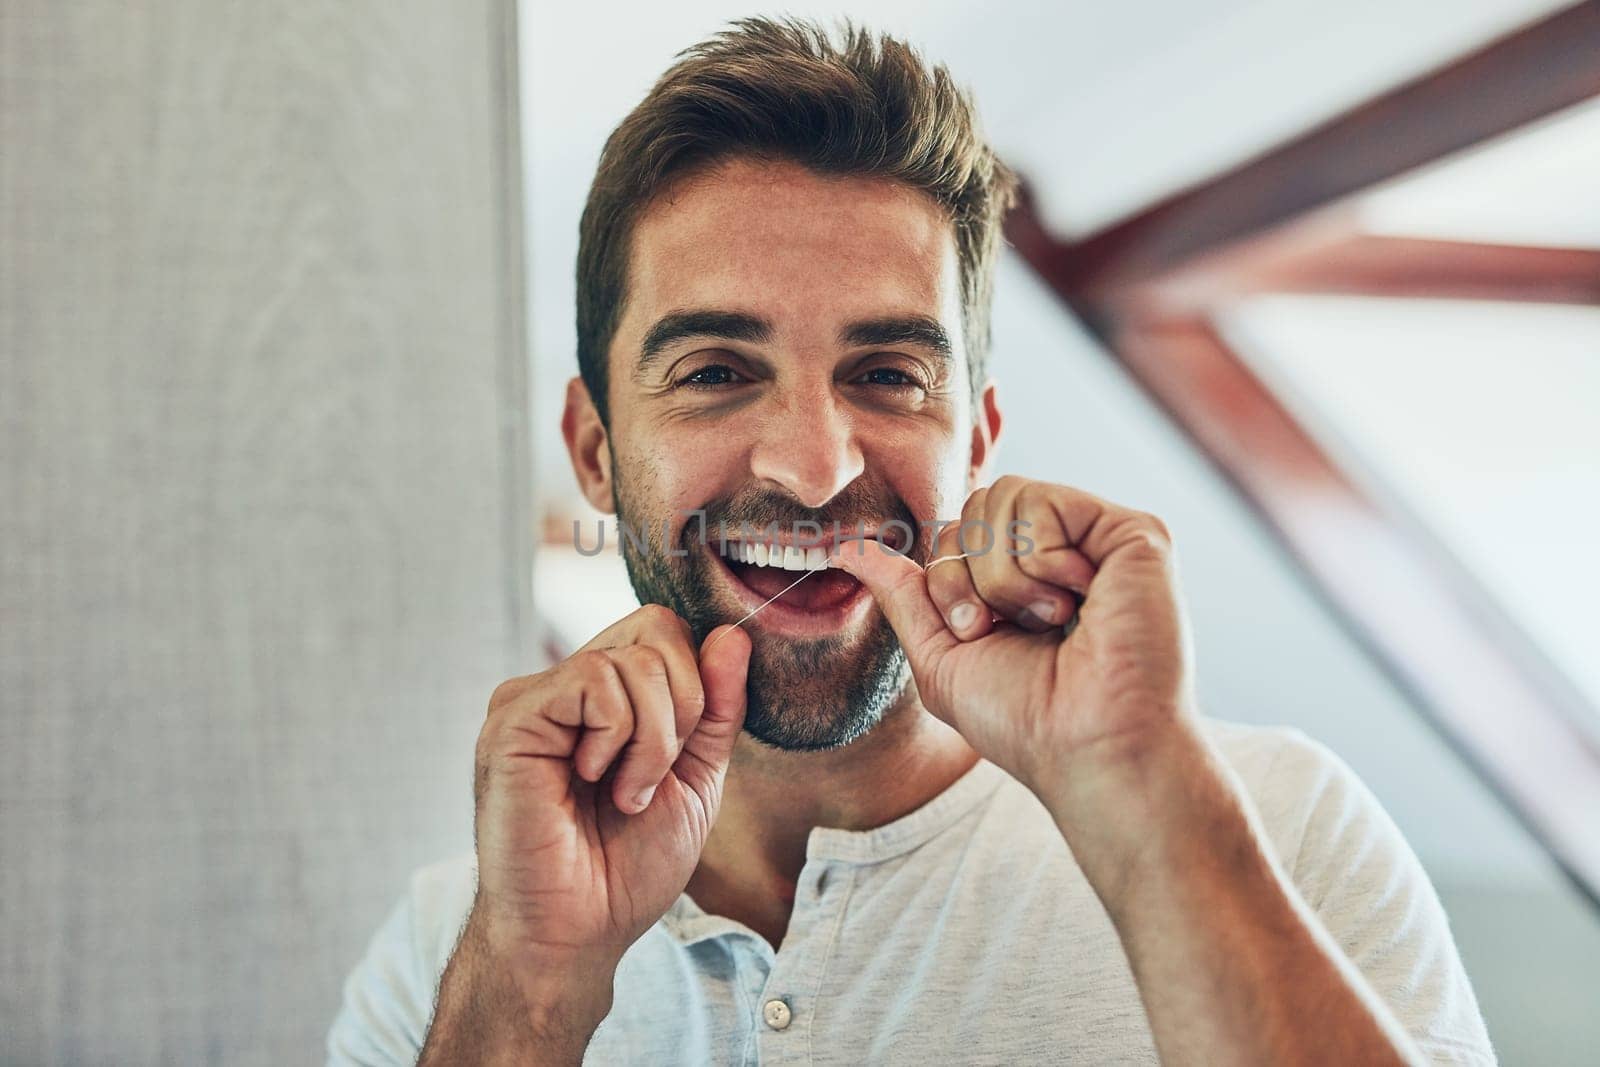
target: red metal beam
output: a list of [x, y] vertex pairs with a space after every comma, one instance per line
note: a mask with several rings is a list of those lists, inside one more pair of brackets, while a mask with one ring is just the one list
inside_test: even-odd
[[1170, 270], [1196, 255], [1254, 235], [1403, 173], [1600, 94], [1600, 0], [1584, 0], [1400, 87], [1204, 184], [1173, 196], [1153, 208], [1072, 248], [1072, 260], [1059, 264], [1056, 272], [1073, 292], [1118, 288]]
[[1148, 281], [1098, 295], [1097, 306], [1118, 316], [1142, 319], [1190, 316], [1214, 310], [1242, 297], [1271, 293], [1328, 294], [1600, 305], [1600, 249], [1530, 247], [1378, 235], [1336, 230], [1325, 221], [1282, 227], [1265, 236], [1240, 243]]

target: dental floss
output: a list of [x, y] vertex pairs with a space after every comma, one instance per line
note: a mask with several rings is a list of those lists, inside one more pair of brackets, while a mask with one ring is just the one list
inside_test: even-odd
[[[765, 608], [816, 572], [817, 570], [807, 570], [801, 577], [765, 601], [742, 618], [731, 625], [729, 630], [725, 631], [701, 650], [703, 656], [734, 628], [738, 628]], [[939, 557], [922, 566], [925, 573], [935, 565], [939, 563], [968, 558], [967, 552], [952, 556]], [[825, 570], [826, 567], [817, 569]]]
[[[747, 621], [784, 594], [818, 571], [814, 570], [807, 570], [798, 579], [770, 598], [736, 622], [731, 625], [729, 630], [725, 631], [702, 649], [702, 655], [708, 653], [722, 638], [727, 636], [733, 628], [739, 628]], [[821, 570], [827, 568], [817, 568]]]
[[[738, 628], [780, 597], [818, 571], [808, 570], [796, 580], [730, 626], [729, 630], [724, 632], [704, 647], [702, 655], [708, 652], [734, 628]], [[968, 553], [961, 553], [957, 555], [938, 557], [921, 566], [924, 573], [940, 563], [970, 558]], [[1075, 610], [1073, 615], [1064, 625], [1065, 635], [1070, 637], [1079, 622], [1079, 613]], [[1080, 604], [1084, 598], [1075, 596]], [[824, 567], [817, 570], [829, 569]]]

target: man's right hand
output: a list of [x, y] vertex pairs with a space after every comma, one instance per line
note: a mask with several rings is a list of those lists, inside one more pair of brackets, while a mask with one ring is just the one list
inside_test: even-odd
[[475, 1005], [498, 1003], [500, 1011], [527, 1009], [529, 1022], [512, 1026], [514, 1033], [583, 1042], [609, 1009], [611, 979], [624, 951], [664, 914], [688, 883], [719, 811], [726, 769], [744, 720], [750, 641], [744, 633], [719, 626], [696, 654], [689, 625], [665, 607], [647, 604], [607, 629], [562, 663], [542, 673], [508, 680], [496, 689], [477, 745], [475, 786], [478, 888], [472, 914], [440, 987], [439, 1003], [423, 1059], [445, 1042], [458, 1051], [462, 1046], [437, 1031], [470, 1029], [483, 1038], [513, 1021], [483, 1018]]

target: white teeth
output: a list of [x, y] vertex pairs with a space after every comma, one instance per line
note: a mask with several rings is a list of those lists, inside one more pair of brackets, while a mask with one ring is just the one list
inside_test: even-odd
[[829, 552], [826, 547], [820, 546], [805, 548], [744, 542], [728, 543], [726, 554], [728, 558], [750, 565], [777, 568], [793, 571], [826, 569]]

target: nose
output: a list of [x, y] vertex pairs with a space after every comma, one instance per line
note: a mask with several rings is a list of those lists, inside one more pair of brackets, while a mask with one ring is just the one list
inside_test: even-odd
[[805, 507], [820, 508], [863, 473], [864, 461], [851, 418], [826, 391], [788, 398], [763, 424], [761, 434], [750, 454], [752, 476], [783, 489]]

